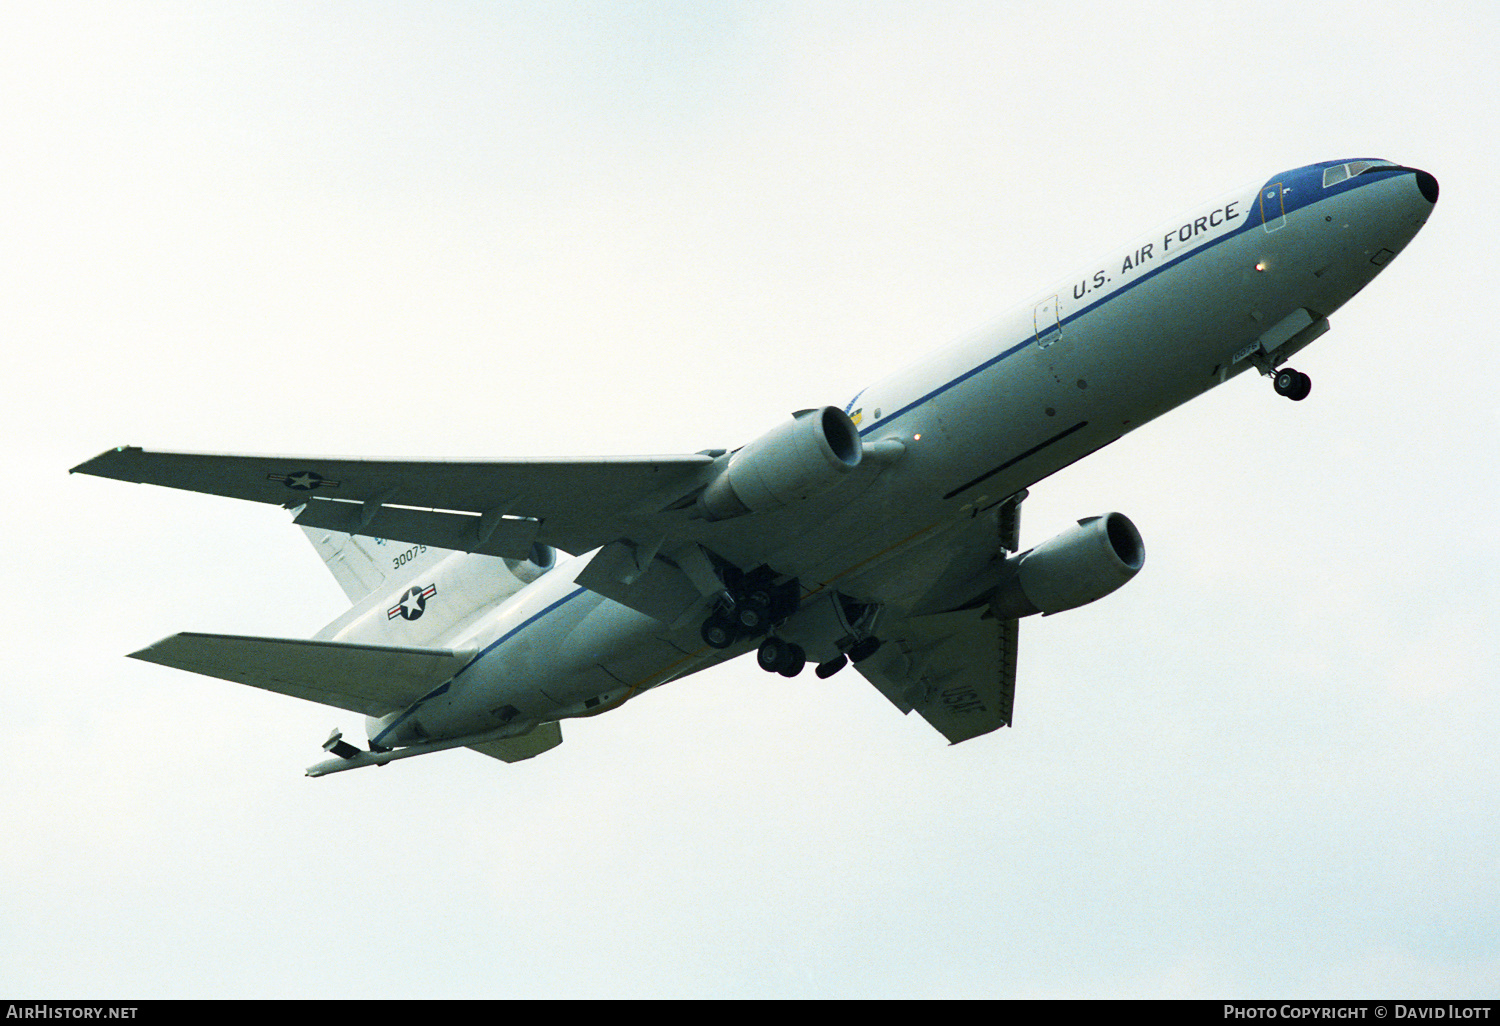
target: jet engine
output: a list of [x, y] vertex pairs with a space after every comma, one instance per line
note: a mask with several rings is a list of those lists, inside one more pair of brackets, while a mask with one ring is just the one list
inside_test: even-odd
[[1136, 526], [1121, 513], [1087, 518], [1039, 546], [1007, 561], [1015, 570], [990, 601], [990, 609], [998, 619], [1014, 619], [1039, 612], [1048, 615], [1088, 604], [1118, 589], [1140, 570], [1144, 562], [1144, 543]]
[[708, 519], [719, 520], [750, 513], [771, 511], [829, 488], [861, 462], [862, 448], [857, 428], [845, 412], [830, 406], [815, 410], [805, 410], [732, 454], [723, 470], [700, 495], [698, 502]]

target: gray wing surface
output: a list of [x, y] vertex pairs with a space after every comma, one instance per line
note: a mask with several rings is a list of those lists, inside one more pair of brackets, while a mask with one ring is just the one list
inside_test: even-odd
[[704, 454], [590, 458], [566, 460], [420, 461], [154, 451], [122, 446], [80, 464], [71, 472], [201, 492], [293, 508], [297, 525], [315, 530], [389, 539], [479, 554], [526, 560], [538, 543], [576, 554], [601, 550], [577, 578], [580, 585], [671, 625], [704, 608], [722, 588], [703, 549], [748, 571], [795, 545], [810, 525], [846, 515], [851, 503], [881, 473], [882, 461], [867, 459], [826, 492], [784, 509], [713, 522], [698, 516], [693, 500], [715, 474], [716, 457]]
[[404, 708], [456, 674], [471, 657], [473, 653], [444, 649], [412, 648], [249, 636], [178, 633], [134, 653], [131, 657], [284, 694], [357, 713], [377, 715]]
[[954, 745], [1012, 723], [1017, 660], [1018, 621], [984, 617], [982, 609], [908, 618], [879, 629], [885, 642], [875, 654], [854, 665], [904, 714], [915, 710]]
[[641, 523], [703, 484], [704, 469], [714, 460], [701, 454], [563, 460], [413, 461], [304, 456], [273, 456], [154, 451], [122, 446], [78, 465], [73, 472], [301, 508], [296, 522], [306, 526], [524, 559], [537, 542], [577, 554], [641, 532]]

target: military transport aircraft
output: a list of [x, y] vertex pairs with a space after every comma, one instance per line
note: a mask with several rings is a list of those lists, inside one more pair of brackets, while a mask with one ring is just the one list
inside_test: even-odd
[[1087, 518], [1043, 544], [1021, 550], [1018, 512], [1029, 487], [1168, 410], [1253, 367], [1291, 401], [1308, 397], [1310, 379], [1283, 362], [1329, 329], [1328, 317], [1377, 275], [1425, 223], [1439, 195], [1432, 174], [1377, 158], [1305, 165], [1206, 203], [1044, 290], [1000, 321], [835, 404], [800, 412], [743, 448], [663, 456], [465, 462], [204, 454], [119, 447], [77, 466], [74, 471], [289, 506], [353, 605], [311, 640], [180, 633], [132, 654], [136, 657], [333, 706], [366, 716], [367, 750], [333, 733], [322, 746], [331, 757], [306, 770], [313, 777], [461, 746], [510, 762], [532, 757], [561, 743], [560, 720], [601, 713], [644, 691], [754, 650], [763, 669], [792, 677], [810, 661], [825, 678], [851, 662], [900, 711], [916, 711], [953, 744], [1012, 723], [1019, 618], [1061, 612], [1104, 597], [1141, 570], [1145, 552], [1138, 529], [1119, 512]]

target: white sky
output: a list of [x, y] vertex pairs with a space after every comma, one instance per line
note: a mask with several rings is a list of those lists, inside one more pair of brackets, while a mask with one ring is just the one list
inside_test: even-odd
[[[1493, 996], [1500, 987], [1496, 438], [1494, 290], [1500, 17], [1491, 3], [1082, 4], [800, 3], [52, 3], [8, 5], [0, 45], [0, 336], [4, 341], [6, 734], [0, 774], [0, 992], [16, 997], [823, 996]], [[848, 396], [1196, 201], [1314, 160], [1382, 156], [1436, 173], [1443, 197], [1428, 228], [1296, 363], [1315, 383], [1300, 405], [1242, 377], [1032, 490], [1022, 538], [1037, 542], [1079, 517], [1119, 508], [1142, 527], [1150, 559], [1129, 588], [1079, 612], [1023, 624], [1016, 728], [952, 748], [853, 674], [785, 681], [742, 660], [565, 728], [562, 748], [516, 767], [457, 751], [315, 781], [301, 775], [342, 713], [122, 657], [178, 629], [307, 636], [343, 610], [342, 593], [278, 510], [79, 477], [65, 469], [117, 443], [205, 450], [451, 457], [664, 452], [743, 444], [791, 411]]]

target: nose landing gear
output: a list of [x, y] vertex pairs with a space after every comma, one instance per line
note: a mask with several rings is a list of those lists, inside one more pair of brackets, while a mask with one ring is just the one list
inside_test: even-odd
[[1273, 386], [1276, 393], [1295, 401], [1301, 401], [1309, 395], [1311, 388], [1311, 381], [1307, 375], [1288, 367], [1283, 367], [1275, 372]]

